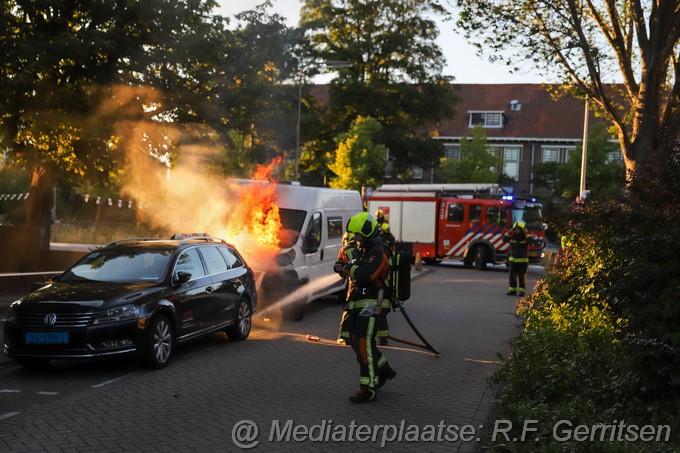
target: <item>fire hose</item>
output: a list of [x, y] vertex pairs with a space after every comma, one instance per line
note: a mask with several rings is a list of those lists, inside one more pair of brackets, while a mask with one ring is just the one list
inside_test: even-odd
[[440, 355], [439, 351], [430, 344], [419, 331], [414, 324], [407, 313], [402, 302], [397, 300], [396, 305], [398, 306], [399, 310], [409, 325], [423, 343], [423, 344], [397, 338], [390, 335], [388, 338], [392, 340], [397, 342], [419, 347], [429, 350], [436, 355]]

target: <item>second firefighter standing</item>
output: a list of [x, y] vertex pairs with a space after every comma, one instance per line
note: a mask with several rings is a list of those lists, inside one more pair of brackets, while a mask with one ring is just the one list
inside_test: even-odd
[[390, 269], [389, 257], [384, 248], [376, 219], [367, 212], [361, 212], [354, 215], [349, 219], [346, 230], [348, 234], [353, 234], [356, 246], [357, 256], [352, 262], [337, 260], [334, 266], [334, 271], [351, 281], [346, 304], [346, 318], [343, 329], [348, 332], [349, 341], [356, 355], [360, 370], [360, 387], [356, 394], [350, 397], [351, 403], [363, 403], [375, 401], [377, 397], [377, 390], [396, 376], [396, 372], [391, 368], [386, 358], [377, 348], [376, 340], [379, 318], [384, 309], [385, 292]]
[[509, 285], [507, 295], [515, 295], [524, 296], [526, 291], [526, 276], [529, 262], [528, 253], [529, 242], [531, 238], [526, 229], [524, 222], [519, 221], [514, 224], [512, 229], [508, 230], [504, 235], [502, 240], [510, 244], [508, 261], [509, 273]]

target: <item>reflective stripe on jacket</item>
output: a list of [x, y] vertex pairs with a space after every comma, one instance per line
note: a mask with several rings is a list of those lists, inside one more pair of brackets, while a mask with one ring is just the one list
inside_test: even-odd
[[505, 233], [502, 239], [505, 242], [509, 242], [510, 245], [508, 262], [523, 263], [529, 263], [528, 252], [528, 237], [524, 230], [518, 234], [508, 234], [514, 230], [510, 230]]

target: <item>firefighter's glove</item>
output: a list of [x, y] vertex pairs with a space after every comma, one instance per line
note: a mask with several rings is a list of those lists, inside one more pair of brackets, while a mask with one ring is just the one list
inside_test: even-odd
[[344, 277], [349, 276], [350, 270], [350, 264], [344, 261], [336, 261], [333, 268], [335, 272], [339, 274]]
[[402, 303], [400, 300], [396, 299], [395, 299], [391, 301], [391, 305], [392, 311], [398, 311], [402, 305]]

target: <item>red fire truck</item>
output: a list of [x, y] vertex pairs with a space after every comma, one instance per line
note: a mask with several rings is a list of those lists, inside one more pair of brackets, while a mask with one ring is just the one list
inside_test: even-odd
[[503, 234], [517, 221], [523, 221], [531, 235], [529, 250], [530, 262], [539, 262], [543, 257], [546, 244], [542, 214], [542, 205], [533, 199], [515, 199], [508, 195], [503, 195], [499, 186], [492, 184], [415, 184], [411, 185], [394, 184], [380, 186], [368, 199], [368, 212], [375, 213], [379, 208], [383, 211], [398, 244], [411, 252], [414, 257], [419, 253], [425, 262], [439, 262], [443, 260], [462, 260], [464, 265], [486, 270], [487, 264], [507, 263], [509, 244], [502, 241]]

